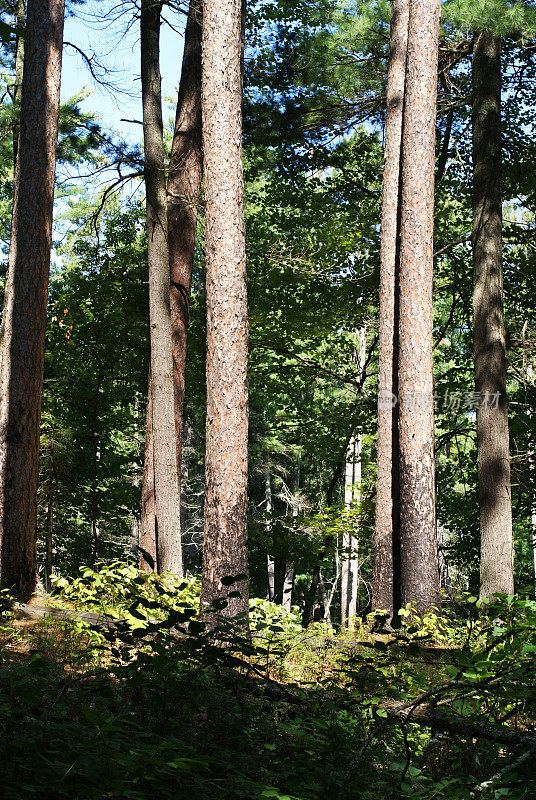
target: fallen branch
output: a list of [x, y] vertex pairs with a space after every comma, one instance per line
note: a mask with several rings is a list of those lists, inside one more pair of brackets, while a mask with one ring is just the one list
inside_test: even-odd
[[15, 618], [36, 621], [46, 619], [50, 619], [70, 621], [81, 621], [85, 622], [93, 627], [110, 631], [114, 631], [123, 620], [96, 613], [88, 612], [78, 612], [73, 610], [50, 607], [41, 607], [19, 603], [14, 603], [12, 608]]
[[525, 744], [536, 745], [536, 733], [529, 731], [516, 730], [492, 723], [483, 718], [455, 716], [451, 713], [430, 704], [419, 706], [410, 706], [406, 703], [392, 700], [382, 703], [381, 708], [387, 713], [388, 717], [406, 723], [414, 723], [442, 731], [472, 738], [482, 738], [511, 748]]

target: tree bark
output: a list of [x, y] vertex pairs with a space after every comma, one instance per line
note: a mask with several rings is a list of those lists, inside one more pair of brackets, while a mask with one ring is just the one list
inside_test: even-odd
[[473, 302], [475, 389], [479, 400], [477, 411], [477, 448], [481, 548], [480, 595], [488, 598], [497, 592], [513, 593], [513, 548], [508, 414], [506, 392], [506, 347], [503, 308], [502, 244], [501, 64], [501, 40], [488, 31], [476, 34], [473, 51], [473, 232]]
[[180, 494], [181, 484], [182, 447], [186, 357], [192, 272], [195, 247], [198, 207], [200, 202], [202, 173], [201, 53], [202, 11], [200, 0], [190, 0], [185, 36], [181, 76], [178, 95], [175, 126], [169, 168], [167, 195], [168, 241], [169, 250], [171, 319], [175, 416], [175, 426], [177, 445], [177, 470]]
[[394, 574], [397, 566], [399, 546], [399, 458], [398, 435], [398, 351], [400, 236], [400, 197], [401, 155], [409, 10], [409, 0], [393, 0], [390, 39], [390, 51], [387, 84], [387, 102], [385, 124], [385, 143], [380, 258], [380, 303], [377, 468], [372, 609], [393, 613], [395, 604], [394, 594], [395, 588]]
[[30, 597], [35, 587], [37, 567], [36, 560], [37, 492], [40, 420], [44, 356], [47, 296], [50, 262], [64, 16], [65, 0], [28, 0], [18, 158], [4, 311], [0, 387], [0, 510], [1, 584], [20, 597]]
[[402, 181], [401, 204], [399, 362], [400, 522], [401, 556], [401, 598], [403, 606], [410, 603], [419, 614], [439, 603], [439, 584], [435, 516], [435, 482], [432, 338], [433, 326], [432, 289], [433, 257], [435, 134], [440, 0], [410, 0], [410, 9], [402, 149]]
[[170, 283], [167, 219], [167, 210], [161, 94], [161, 80], [159, 62], [159, 42], [162, 4], [153, 0], [141, 0], [141, 74], [143, 109], [147, 224], [147, 239], [149, 274], [149, 295], [151, 355], [152, 420], [155, 504], [158, 549], [157, 560], [159, 572], [169, 571], [182, 577], [182, 560], [180, 526], [180, 498], [178, 484], [173, 382], [173, 364], [171, 339]]
[[[203, 71], [202, 94], [205, 195], [207, 311], [207, 397], [205, 530], [201, 600], [201, 612], [206, 614], [213, 600], [227, 596], [228, 590], [221, 582], [225, 576], [248, 575], [247, 515], [248, 415], [248, 382], [247, 378], [248, 332], [244, 209], [241, 130], [242, 126], [241, 100], [242, 10], [241, 0], [203, 0]], [[231, 588], [241, 595], [231, 599], [221, 614], [231, 617], [248, 611], [248, 579], [244, 578]]]

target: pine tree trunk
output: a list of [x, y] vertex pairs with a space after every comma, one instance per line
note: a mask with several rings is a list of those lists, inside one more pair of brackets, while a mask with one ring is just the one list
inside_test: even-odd
[[46, 308], [50, 261], [64, 16], [64, 0], [28, 0], [18, 158], [4, 311], [0, 387], [0, 515], [1, 583], [19, 597], [28, 598], [35, 588], [37, 567], [36, 560], [37, 492], [40, 420], [45, 340]]
[[501, 124], [501, 40], [488, 32], [481, 32], [475, 36], [473, 55], [473, 287], [475, 387], [479, 401], [477, 412], [477, 448], [481, 545], [480, 592], [483, 597], [490, 597], [497, 592], [512, 593], [514, 589], [513, 570], [513, 547], [508, 416], [506, 392], [506, 348], [503, 307], [502, 247]]
[[195, 245], [198, 207], [200, 202], [202, 173], [201, 84], [201, 54], [202, 10], [200, 0], [190, 0], [185, 36], [181, 75], [177, 104], [175, 125], [169, 169], [167, 196], [168, 235], [171, 296], [171, 317], [176, 440], [177, 444], [177, 468], [180, 493], [181, 489], [181, 477], [184, 396], [185, 392], [185, 372], [191, 284]]
[[432, 297], [436, 102], [440, 0], [410, 0], [410, 9], [402, 149], [402, 181], [401, 204], [399, 361], [400, 520], [402, 605], [411, 604], [419, 614], [439, 603], [439, 583], [435, 515], [435, 482], [432, 338], [433, 328]]
[[[207, 400], [205, 528], [201, 606], [205, 615], [213, 600], [229, 594], [221, 582], [225, 576], [248, 575], [247, 520], [248, 399], [247, 363], [248, 353], [248, 331], [241, 125], [241, 103], [242, 9], [240, 0], [203, 0], [203, 135], [206, 217], [207, 347]], [[240, 598], [232, 598], [222, 613], [225, 617], [248, 612], [248, 579], [242, 579], [232, 588], [240, 592]]]
[[376, 514], [374, 541], [374, 566], [372, 600], [372, 610], [384, 610], [393, 613], [395, 584], [394, 573], [399, 571], [397, 567], [399, 546], [399, 460], [398, 437], [398, 337], [399, 299], [398, 295], [400, 250], [399, 246], [401, 153], [409, 11], [409, 0], [393, 0], [391, 23], [389, 64], [387, 82], [387, 100], [385, 124], [385, 144], [380, 259], [380, 308], [378, 408]]
[[157, 556], [157, 539], [155, 505], [154, 482], [153, 438], [152, 421], [152, 398], [151, 375], [149, 370], [147, 403], [146, 408], [146, 424], [141, 505], [140, 534], [139, 548], [140, 552], [140, 569], [149, 572], [158, 571]]
[[141, 0], [141, 73], [143, 108], [147, 221], [147, 239], [149, 274], [149, 299], [151, 346], [152, 425], [153, 443], [155, 506], [158, 550], [157, 559], [159, 572], [169, 571], [182, 577], [182, 559], [180, 529], [180, 499], [178, 484], [173, 382], [173, 364], [171, 340], [170, 282], [167, 228], [167, 211], [161, 95], [161, 81], [159, 63], [159, 47], [161, 3], [150, 0]]

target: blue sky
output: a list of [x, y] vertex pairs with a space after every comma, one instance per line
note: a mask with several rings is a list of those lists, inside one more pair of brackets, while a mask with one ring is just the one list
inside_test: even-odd
[[[86, 86], [93, 94], [84, 101], [82, 109], [96, 113], [106, 129], [112, 128], [130, 141], [139, 141], [142, 136], [141, 126], [122, 122], [121, 118], [142, 120], [140, 82], [139, 21], [135, 20], [128, 33], [122, 36], [127, 21], [132, 21], [133, 5], [125, 0], [90, 0], [85, 5], [76, 8], [77, 16], [66, 19], [65, 42], [72, 42], [89, 55], [93, 50], [105, 65], [115, 71], [112, 80], [133, 96], [108, 91], [95, 85], [81, 56], [69, 47], [64, 47], [62, 78], [62, 100], [72, 96]], [[183, 45], [182, 29], [185, 23], [185, 15], [172, 14], [168, 9], [165, 13], [171, 23], [178, 30], [172, 30], [171, 25], [163, 24], [161, 34], [161, 64], [163, 96], [173, 102], [165, 104], [165, 122], [167, 117], [167, 110], [171, 115], [179, 80]], [[110, 11], [121, 6], [125, 9], [121, 20], [109, 22], [106, 16]]]

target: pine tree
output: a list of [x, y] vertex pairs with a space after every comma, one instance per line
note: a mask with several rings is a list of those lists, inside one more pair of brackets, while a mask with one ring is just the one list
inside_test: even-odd
[[473, 307], [475, 390], [479, 400], [477, 410], [477, 448], [481, 544], [480, 587], [481, 595], [490, 597], [497, 592], [514, 593], [512, 517], [508, 413], [506, 391], [506, 341], [503, 308], [502, 232], [501, 79], [501, 40], [490, 31], [481, 31], [474, 38], [472, 75], [473, 91], [472, 121], [473, 139]]
[[[221, 580], [248, 573], [247, 520], [248, 414], [248, 331], [242, 150], [242, 78], [242, 6], [240, 0], [204, 0], [202, 50], [203, 56], [202, 108], [205, 187], [207, 346], [206, 493], [201, 608], [205, 613], [212, 603], [229, 592]], [[243, 577], [232, 588], [241, 595], [232, 598], [222, 613], [227, 616], [248, 612], [248, 579]]]
[[177, 102], [175, 126], [169, 168], [167, 203], [171, 294], [171, 314], [176, 437], [177, 443], [177, 466], [180, 494], [181, 486], [183, 419], [187, 339], [192, 272], [195, 246], [198, 206], [200, 201], [202, 173], [201, 86], [201, 56], [202, 8], [199, 0], [190, 0], [185, 36], [181, 76]]
[[391, 612], [410, 602], [419, 613], [438, 603], [439, 595], [435, 515], [435, 481], [432, 340], [432, 289], [436, 95], [440, 4], [435, 0], [411, 0], [394, 4], [391, 25], [391, 45], [388, 75], [380, 282], [380, 347], [377, 460], [378, 465], [373, 592], [373, 608]]
[[164, 168], [164, 150], [161, 93], [161, 80], [159, 62], [161, 12], [162, 4], [153, 0], [143, 0], [141, 8], [141, 70], [144, 134], [148, 264], [149, 268], [149, 294], [151, 357], [151, 376], [148, 387], [151, 392], [154, 481], [154, 498], [158, 572], [171, 571], [178, 576], [182, 576], [182, 560], [180, 526], [180, 497], [178, 489], [176, 439], [175, 432], [173, 390], [173, 368], [171, 336], [170, 287], [167, 222], [166, 183]]
[[401, 601], [403, 605], [410, 603], [420, 614], [439, 602], [439, 580], [436, 539], [433, 374], [432, 354], [433, 313], [432, 298], [436, 103], [440, 2], [436, 0], [410, 0], [410, 7], [402, 146], [400, 247], [399, 390]]
[[8, 270], [4, 307], [0, 383], [0, 507], [1, 583], [18, 596], [28, 599], [35, 587], [37, 566], [36, 561], [37, 489], [39, 453], [39, 436], [44, 356], [47, 294], [50, 264], [56, 155], [65, 5], [64, 0], [28, 0], [19, 141]]
[[400, 520], [399, 515], [398, 384], [398, 342], [400, 243], [400, 203], [401, 155], [409, 12], [409, 0], [394, 0], [392, 9], [385, 126], [385, 141], [380, 259], [380, 310], [378, 410], [376, 505], [372, 609], [384, 610], [392, 614], [394, 609], [395, 571], [399, 571], [395, 552], [399, 551]]

